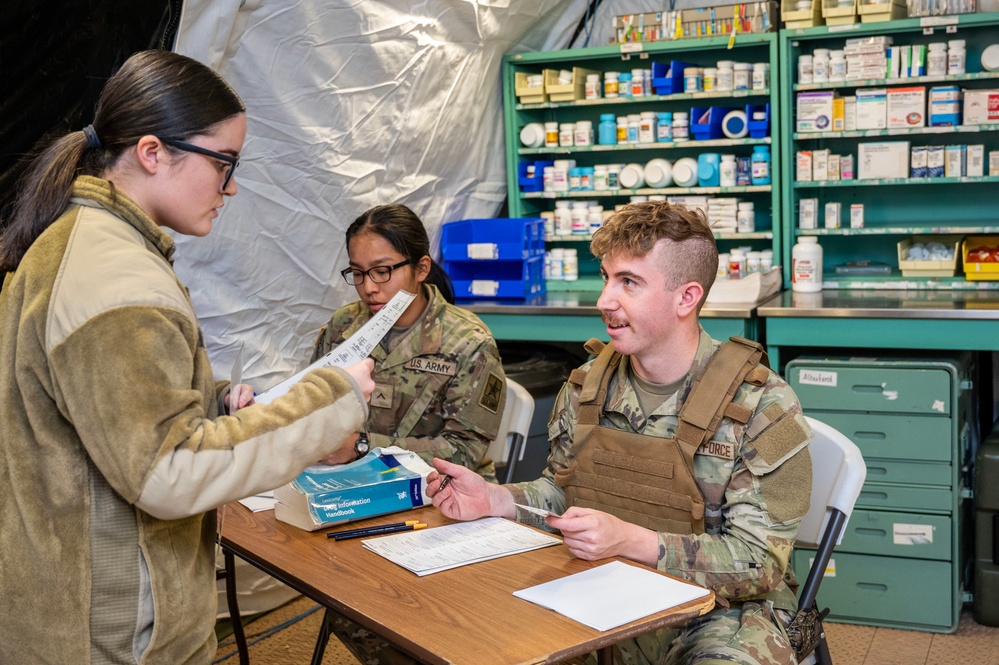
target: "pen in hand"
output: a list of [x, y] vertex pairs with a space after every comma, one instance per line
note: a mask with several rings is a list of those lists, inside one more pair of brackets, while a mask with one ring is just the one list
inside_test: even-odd
[[444, 474], [437, 490], [437, 492], [442, 491], [452, 480], [452, 476]]

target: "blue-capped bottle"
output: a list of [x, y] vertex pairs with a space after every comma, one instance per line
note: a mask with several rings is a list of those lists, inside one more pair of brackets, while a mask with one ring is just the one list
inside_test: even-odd
[[751, 181], [753, 185], [767, 185], [771, 184], [771, 158], [769, 146], [755, 146], [751, 159]]
[[672, 112], [660, 112], [656, 115], [658, 116], [657, 133], [657, 142], [672, 142], [673, 140], [672, 132], [673, 116]]
[[632, 97], [632, 74], [628, 72], [622, 72], [619, 76], [619, 93], [620, 97]]
[[600, 114], [600, 122], [598, 126], [598, 141], [600, 145], [613, 145], [617, 144], [617, 128], [615, 114]]

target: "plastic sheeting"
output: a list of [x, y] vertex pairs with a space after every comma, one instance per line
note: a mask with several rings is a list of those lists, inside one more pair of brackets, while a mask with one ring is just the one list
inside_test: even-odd
[[442, 222], [498, 215], [506, 193], [500, 65], [503, 53], [564, 48], [588, 6], [584, 0], [491, 1], [447, 0], [413, 3], [407, 0], [369, 0], [351, 3], [310, 0], [275, 2], [224, 0], [188, 0], [182, 17], [176, 50], [215, 67], [243, 97], [248, 109], [248, 135], [237, 174], [238, 195], [228, 199], [212, 233], [205, 238], [177, 237], [176, 269], [191, 291], [217, 377], [226, 378], [240, 342], [245, 344], [245, 379], [259, 389], [269, 387], [307, 364], [316, 335], [334, 310], [357, 296], [338, 274], [347, 264], [344, 230], [360, 213], [377, 204], [402, 203], [413, 209], [427, 225], [436, 248]]

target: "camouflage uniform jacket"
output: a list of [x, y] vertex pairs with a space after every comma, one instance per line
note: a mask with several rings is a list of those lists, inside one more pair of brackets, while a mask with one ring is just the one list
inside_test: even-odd
[[[495, 468], [485, 454], [490, 442], [496, 438], [506, 397], [505, 377], [496, 344], [489, 330], [474, 314], [447, 303], [434, 285], [425, 285], [429, 296], [427, 308], [420, 320], [399, 339], [390, 353], [379, 343], [371, 353], [375, 366], [372, 376], [377, 386], [371, 397], [367, 428], [372, 447], [394, 445], [416, 452], [428, 461], [434, 457], [443, 458], [475, 470], [489, 480], [495, 481]], [[364, 303], [357, 301], [336, 311], [316, 342], [312, 362], [324, 355], [348, 338], [372, 317]]]
[[[783, 609], [794, 609], [793, 575], [789, 563], [798, 527], [809, 506], [811, 467], [807, 444], [811, 434], [794, 393], [779, 376], [772, 372], [762, 387], [743, 383], [732, 402], [753, 412], [746, 426], [724, 417], [710, 442], [701, 445], [694, 457], [694, 476], [707, 504], [721, 503], [722, 533], [693, 535], [659, 532], [658, 569], [713, 589], [719, 598], [734, 601], [765, 597]], [[600, 425], [651, 436], [673, 438], [677, 427], [677, 415], [695, 380], [720, 345], [702, 330], [694, 363], [680, 390], [646, 418], [629, 377], [630, 363], [624, 358], [611, 382]], [[566, 510], [564, 492], [552, 482], [555, 472], [573, 463], [572, 444], [580, 389], [567, 382], [558, 397], [548, 426], [552, 447], [547, 468], [539, 480], [509, 486], [516, 502], [560, 512]], [[544, 523], [522, 510], [517, 519], [545, 528]]]

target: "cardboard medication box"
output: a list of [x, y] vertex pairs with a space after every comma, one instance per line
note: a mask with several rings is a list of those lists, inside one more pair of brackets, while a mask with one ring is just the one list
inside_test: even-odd
[[896, 88], [887, 91], [887, 128], [903, 128], [924, 127], [926, 123], [926, 87], [918, 87]]
[[856, 130], [868, 130], [885, 129], [887, 125], [887, 89], [881, 88], [872, 88], [868, 89], [858, 89], [856, 95]]
[[928, 151], [926, 146], [913, 146], [911, 150], [910, 175], [913, 178], [923, 178], [927, 177], [927, 153]]
[[828, 161], [830, 153], [830, 149], [812, 150], [813, 166], [813, 174], [812, 179], [815, 181], [824, 181], [828, 180]]
[[966, 176], [984, 176], [984, 145], [981, 144], [967, 145], [966, 160]]
[[929, 121], [930, 126], [954, 126], [959, 125], [961, 121], [962, 91], [958, 86], [939, 86], [930, 88], [928, 109]]
[[986, 90], [964, 90], [964, 125], [975, 125], [999, 122], [999, 90], [994, 89]]
[[945, 147], [945, 162], [944, 173], [945, 177], [961, 177], [965, 176], [966, 160], [966, 145], [949, 145]]
[[804, 198], [799, 200], [799, 229], [816, 229], [818, 221], [818, 198]]
[[812, 151], [798, 151], [796, 155], [796, 181], [801, 182], [808, 182], [812, 181], [813, 162]]
[[807, 132], [820, 132], [831, 131], [836, 93], [832, 91], [798, 93], [796, 98], [797, 102], [796, 115], [796, 131], [800, 133]]
[[926, 160], [926, 173], [927, 177], [943, 177], [945, 170], [945, 150], [944, 146], [928, 146]]
[[905, 178], [909, 177], [909, 166], [910, 144], [907, 140], [898, 142], [874, 142], [862, 143], [858, 145], [858, 179], [884, 179]]

